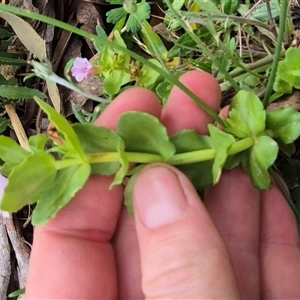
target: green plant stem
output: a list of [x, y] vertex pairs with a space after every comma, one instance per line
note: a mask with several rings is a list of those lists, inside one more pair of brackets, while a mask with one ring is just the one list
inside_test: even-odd
[[73, 159], [69, 158], [71, 159], [57, 160], [56, 163], [56, 170], [59, 170], [76, 165], [78, 165], [84, 163], [82, 160], [83, 159], [77, 158], [71, 158]]
[[[260, 75], [255, 72], [259, 72], [257, 70], [261, 71], [261, 67], [269, 67], [269, 65], [273, 62], [274, 58], [273, 56], [267, 56], [263, 58], [252, 63], [247, 64], [243, 64], [243, 69], [237, 68], [236, 68], [230, 72], [230, 75], [234, 78], [243, 74], [246, 73], [252, 74], [258, 76], [262, 76]], [[224, 81], [225, 77], [223, 75], [218, 78], [218, 82], [221, 83]]]
[[3, 4], [0, 4], [0, 10], [8, 12], [28, 18], [30, 18], [44, 23], [49, 24], [91, 40], [93, 42], [97, 42], [106, 46], [108, 46], [124, 52], [124, 53], [141, 62], [154, 70], [159, 73], [167, 80], [176, 86], [189, 96], [196, 104], [217, 122], [222, 126], [224, 126], [223, 120], [210, 108], [202, 101], [198, 97], [176, 78], [170, 74], [141, 56], [132, 51], [106, 39], [104, 39], [95, 35], [80, 29], [71, 25], [55, 19], [26, 10], [21, 9], [11, 6]]
[[[201, 162], [215, 159], [216, 153], [216, 149], [203, 149], [205, 150], [200, 150], [177, 154], [174, 155], [169, 159], [166, 162], [171, 165], [181, 165], [185, 164]], [[133, 152], [125, 152], [127, 159], [130, 163], [142, 163], [165, 162], [165, 160], [158, 154], [145, 153]], [[107, 152], [105, 153], [91, 154], [87, 154], [86, 157], [85, 162], [92, 164], [101, 163], [116, 162], [120, 162], [120, 154], [117, 152]], [[243, 151], [253, 146], [254, 142], [253, 137], [249, 137], [237, 141], [230, 147], [228, 151], [228, 155], [232, 155]], [[56, 162], [56, 166], [57, 170], [75, 165], [84, 163], [80, 158], [71, 159], [61, 160]]]
[[225, 21], [230, 20], [240, 24], [246, 25], [250, 25], [263, 28], [269, 31], [273, 28], [269, 25], [265, 23], [254, 19], [250, 19], [242, 17], [237, 16], [221, 15], [212, 14], [197, 12], [190, 13], [190, 12], [181, 11], [182, 15], [191, 18], [187, 21], [191, 24], [195, 23], [196, 25], [197, 23], [201, 24], [201, 19], [207, 19], [219, 21], [220, 19], [227, 20]]
[[[192, 151], [187, 153], [175, 154], [172, 158], [168, 160], [168, 163], [172, 165], [181, 165], [190, 163], [194, 163], [206, 161], [215, 159], [216, 154], [216, 150], [214, 149], [204, 149], [206, 150], [202, 150]], [[229, 156], [243, 151], [253, 146], [254, 142], [253, 137], [249, 137], [244, 139], [237, 141], [229, 148], [228, 153]]]
[[[128, 161], [134, 163], [143, 163], [162, 162], [163, 158], [159, 155], [147, 153], [127, 152], [126, 151], [126, 156]], [[92, 164], [97, 163], [118, 162], [120, 161], [120, 154], [116, 152], [106, 152], [108, 153], [91, 154], [86, 156], [88, 162]]]
[[263, 100], [263, 103], [265, 108], [267, 107], [269, 103], [269, 99], [272, 93], [275, 79], [277, 71], [279, 60], [281, 55], [283, 39], [284, 39], [286, 21], [288, 6], [289, 1], [282, 0], [280, 3], [281, 8], [280, 15], [279, 28], [279, 32], [278, 36], [277, 43], [275, 50], [274, 58], [270, 75], [266, 90], [265, 96]]

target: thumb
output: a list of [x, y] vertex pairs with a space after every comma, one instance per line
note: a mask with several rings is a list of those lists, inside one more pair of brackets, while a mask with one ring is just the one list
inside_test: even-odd
[[143, 169], [136, 179], [133, 195], [135, 218], [141, 258], [142, 282], [142, 288], [146, 299], [231, 299], [239, 298], [235, 280], [227, 251], [221, 237], [211, 220], [205, 208], [189, 180], [179, 171], [172, 167], [161, 164], [154, 164]]

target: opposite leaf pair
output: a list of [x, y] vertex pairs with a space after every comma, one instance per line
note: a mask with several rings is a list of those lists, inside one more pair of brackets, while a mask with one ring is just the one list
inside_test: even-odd
[[[146, 164], [154, 162], [164, 162], [176, 166], [187, 175], [197, 189], [202, 189], [218, 182], [223, 168], [231, 169], [240, 164], [251, 176], [253, 184], [260, 189], [267, 189], [271, 185], [268, 169], [274, 162], [278, 153], [278, 145], [285, 149], [292, 149], [292, 143], [300, 134], [300, 113], [290, 108], [269, 112], [265, 111], [259, 98], [250, 92], [242, 91], [237, 94], [232, 101], [228, 119], [224, 123], [224, 132], [209, 124], [209, 136], [201, 136], [192, 130], [184, 130], [169, 138], [166, 129], [156, 117], [140, 112], [128, 112], [121, 115], [116, 132], [103, 127], [98, 127], [88, 123], [72, 125], [50, 106], [38, 98], [35, 99], [55, 127], [60, 137], [57, 143], [51, 143], [52, 147], [45, 150], [48, 139], [45, 135], [36, 135], [29, 139], [31, 152], [27, 152], [8, 137], [0, 136], [0, 157], [4, 163], [0, 171], [9, 181], [0, 204], [0, 209], [11, 212], [21, 209], [24, 205], [37, 203], [33, 214], [33, 225], [42, 225], [55, 216], [57, 212], [71, 200], [77, 191], [81, 189], [91, 174], [111, 175], [116, 174], [111, 186], [122, 184], [127, 177], [131, 176], [125, 188], [125, 203], [132, 212], [131, 196], [136, 175]], [[59, 159], [55, 160], [52, 154], [54, 151]], [[136, 164], [130, 170], [130, 163]]]

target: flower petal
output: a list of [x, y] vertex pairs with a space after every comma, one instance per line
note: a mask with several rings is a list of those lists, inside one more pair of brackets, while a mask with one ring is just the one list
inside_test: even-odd
[[93, 69], [93, 65], [86, 59], [88, 58], [83, 58], [77, 57], [74, 61], [73, 67], [71, 69], [72, 76], [75, 77], [76, 81], [79, 82], [80, 82], [85, 79], [86, 79], [93, 74], [92, 73], [91, 70]]

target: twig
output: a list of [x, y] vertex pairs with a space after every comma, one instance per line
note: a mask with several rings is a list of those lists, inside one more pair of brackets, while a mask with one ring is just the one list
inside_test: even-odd
[[11, 242], [13, 249], [15, 253], [18, 265], [18, 270], [19, 288], [25, 288], [26, 281], [28, 270], [30, 253], [30, 249], [29, 248], [23, 240], [23, 237], [21, 236], [20, 229], [17, 228], [14, 223], [11, 215], [7, 220], [6, 223], [6, 227], [7, 233]]
[[5, 226], [5, 221], [0, 212], [0, 299], [6, 300], [7, 298], [7, 292], [10, 279], [11, 272], [10, 253], [10, 247]]
[[20, 144], [25, 150], [30, 151], [29, 143], [25, 132], [20, 120], [18, 116], [15, 111], [15, 107], [11, 104], [6, 104], [5, 107], [7, 113], [10, 119], [13, 126], [13, 128], [17, 136], [18, 140]]

